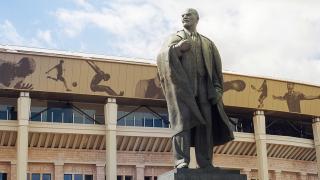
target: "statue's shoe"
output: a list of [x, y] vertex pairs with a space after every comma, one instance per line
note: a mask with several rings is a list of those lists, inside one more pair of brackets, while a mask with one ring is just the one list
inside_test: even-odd
[[177, 165], [176, 166], [177, 169], [184, 168], [188, 168], [188, 164], [184, 162], [181, 163]]

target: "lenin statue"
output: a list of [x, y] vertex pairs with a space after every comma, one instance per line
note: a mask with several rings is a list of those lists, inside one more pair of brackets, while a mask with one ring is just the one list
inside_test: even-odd
[[217, 145], [222, 145], [234, 139], [233, 133], [229, 119], [225, 113], [222, 100], [223, 90], [223, 80], [221, 60], [217, 48], [211, 40], [197, 32], [196, 27], [199, 20], [198, 12], [194, 9], [187, 9], [182, 15], [182, 19], [183, 29], [171, 35], [164, 44], [157, 58], [158, 70], [162, 87], [167, 103], [170, 124], [175, 133], [172, 139], [173, 143], [173, 149], [176, 168], [188, 168], [190, 160], [190, 147], [195, 146], [197, 164], [201, 168], [214, 168], [212, 164], [213, 152], [213, 147]]

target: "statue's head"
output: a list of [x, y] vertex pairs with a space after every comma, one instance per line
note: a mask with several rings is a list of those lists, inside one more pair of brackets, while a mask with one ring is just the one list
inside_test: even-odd
[[182, 15], [182, 22], [183, 26], [187, 29], [194, 28], [196, 27], [199, 20], [199, 15], [197, 11], [198, 10], [196, 10], [192, 8], [189, 8], [185, 10]]

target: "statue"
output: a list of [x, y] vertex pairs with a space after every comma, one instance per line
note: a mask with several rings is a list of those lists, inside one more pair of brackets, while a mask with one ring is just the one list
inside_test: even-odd
[[233, 133], [229, 119], [225, 113], [222, 100], [223, 90], [223, 81], [221, 60], [217, 48], [211, 40], [196, 31], [196, 27], [199, 20], [198, 12], [194, 9], [187, 9], [182, 15], [182, 19], [183, 29], [171, 35], [164, 44], [157, 58], [158, 70], [161, 84], [167, 103], [169, 115], [169, 120], [175, 133], [172, 140], [176, 168], [188, 168], [190, 160], [190, 147], [194, 145], [195, 149], [197, 162], [200, 168], [215, 168], [212, 164], [213, 152], [213, 146], [224, 144], [234, 139]]

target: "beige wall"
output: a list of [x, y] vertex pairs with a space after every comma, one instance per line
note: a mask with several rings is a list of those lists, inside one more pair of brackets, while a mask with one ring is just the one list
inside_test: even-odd
[[[19, 61], [24, 57], [32, 58], [35, 62], [35, 69], [33, 73], [19, 80], [24, 83], [28, 83], [32, 85], [31, 91], [56, 92], [78, 94], [83, 94], [109, 96], [117, 96], [123, 90], [123, 97], [136, 98], [141, 98], [164, 99], [156, 76], [156, 66], [130, 63], [121, 63], [109, 60], [102, 61], [87, 59], [81, 59], [52, 57], [41, 55], [34, 55], [7, 53], [0, 53], [0, 54], [0, 67], [5, 61], [11, 68], [17, 68]], [[318, 116], [320, 115], [319, 107], [320, 105], [320, 99], [314, 97], [320, 96], [320, 87], [295, 83], [294, 86], [296, 101], [291, 101], [290, 105], [286, 102], [291, 97], [284, 97], [288, 91], [287, 86], [287, 82], [253, 77], [224, 73], [225, 88], [224, 101], [225, 105], [229, 106], [255, 108], [288, 112], [294, 112]], [[10, 71], [14, 73], [7, 73], [0, 77], [0, 88], [7, 89], [20, 89], [14, 86], [19, 82], [15, 76], [14, 71]], [[89, 63], [94, 66], [96, 65], [101, 71], [110, 75], [110, 79], [107, 81], [102, 80], [94, 87], [90, 86], [96, 74], [94, 70], [90, 67]], [[47, 74], [46, 73], [49, 69], [59, 64], [60, 60], [65, 61], [62, 65], [62, 76], [66, 83], [66, 88], [62, 79], [55, 81], [47, 77], [57, 78], [57, 69], [54, 69]], [[264, 80], [266, 80], [267, 95], [262, 93], [264, 92], [255, 90], [260, 88]], [[263, 103], [258, 103], [259, 96], [265, 96]], [[10, 85], [3, 83], [11, 78], [12, 79]], [[274, 99], [273, 96], [281, 96], [283, 100]], [[303, 100], [308, 98], [314, 100]], [[290, 106], [294, 108], [289, 109]]]

